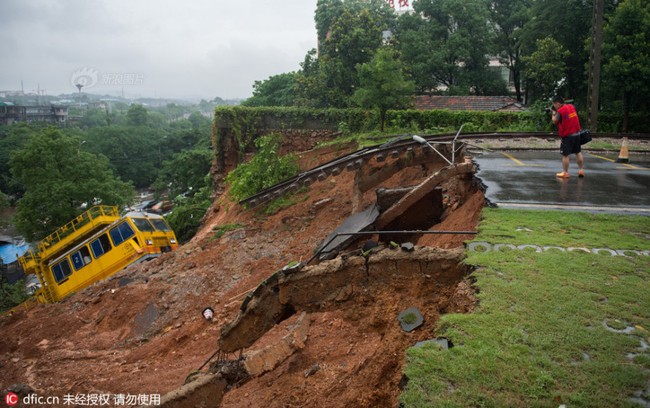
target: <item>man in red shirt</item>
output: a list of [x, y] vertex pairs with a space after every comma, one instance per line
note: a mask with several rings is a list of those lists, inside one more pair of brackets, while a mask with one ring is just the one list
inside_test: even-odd
[[568, 171], [570, 162], [569, 155], [576, 154], [576, 160], [579, 168], [578, 177], [584, 177], [584, 169], [583, 171], [584, 159], [581, 152], [580, 135], [580, 125], [578, 115], [575, 108], [572, 104], [565, 104], [561, 96], [555, 95], [552, 100], [553, 105], [552, 122], [558, 126], [558, 134], [561, 139], [560, 151], [562, 155], [562, 160], [563, 172], [557, 173], [556, 176], [562, 178], [569, 178], [569, 173]]

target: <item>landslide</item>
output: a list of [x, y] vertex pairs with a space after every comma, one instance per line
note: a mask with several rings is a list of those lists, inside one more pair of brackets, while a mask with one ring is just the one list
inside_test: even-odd
[[[109, 279], [97, 283], [57, 304], [43, 305], [0, 318], [0, 390], [16, 384], [28, 386], [40, 395], [61, 397], [65, 394], [164, 394], [181, 386], [188, 374], [200, 367], [216, 351], [221, 328], [236, 319], [244, 296], [272, 274], [292, 261], [305, 261], [324, 238], [352, 214], [355, 173], [344, 171], [340, 175], [317, 182], [293, 196], [294, 204], [273, 214], [265, 214], [262, 209], [245, 209], [230, 201], [226, 194], [216, 197], [202, 229], [191, 242], [150, 262], [130, 266]], [[221, 406], [315, 406], [326, 401], [332, 406], [353, 402], [360, 406], [395, 406], [398, 391], [393, 385], [401, 376], [405, 348], [412, 345], [414, 340], [434, 337], [437, 312], [430, 315], [426, 331], [409, 336], [394, 330], [382, 333], [366, 323], [357, 324], [344, 309], [313, 313], [309, 337], [304, 353], [305, 361], [315, 361], [306, 375], [299, 356], [294, 356], [273, 371], [228, 392]], [[458, 178], [442, 185], [445, 209], [443, 221], [431, 229], [474, 230], [485, 198], [471, 179]], [[435, 297], [456, 297], [447, 311], [468, 312], [475, 305], [470, 282], [462, 281]], [[437, 169], [426, 166], [405, 168], [380, 187], [413, 186]], [[441, 248], [460, 248], [469, 235], [430, 235], [419, 239], [416, 244]], [[307, 151], [301, 155], [301, 163], [309, 167], [332, 159], [343, 152], [327, 148]], [[350, 371], [357, 370], [373, 357], [375, 361], [372, 374], [355, 380], [353, 388], [346, 387]], [[385, 312], [380, 306], [393, 304], [399, 296], [387, 289], [371, 312], [379, 315]], [[375, 199], [374, 190], [362, 196], [361, 207], [369, 206]], [[211, 323], [200, 315], [205, 307], [214, 308], [215, 316]], [[374, 394], [372, 390], [379, 386], [385, 388], [382, 394]]]

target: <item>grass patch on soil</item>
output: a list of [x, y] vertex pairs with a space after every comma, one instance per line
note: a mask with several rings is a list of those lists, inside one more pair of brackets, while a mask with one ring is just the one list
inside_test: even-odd
[[[642, 345], [650, 343], [650, 256], [622, 256], [554, 251], [542, 252], [513, 250], [501, 252], [469, 252], [466, 262], [477, 267], [473, 274], [478, 291], [479, 306], [473, 314], [451, 314], [443, 316], [439, 322], [438, 336], [449, 338], [456, 347], [446, 350], [428, 346], [408, 349], [406, 371], [409, 381], [399, 400], [407, 407], [556, 407], [564, 403], [568, 407], [638, 406], [631, 399], [648, 389], [650, 352]], [[547, 245], [553, 246], [642, 250], [650, 250], [650, 217], [622, 216], [566, 212], [522, 211], [485, 209], [476, 242]], [[622, 331], [628, 328], [627, 333], [617, 333], [606, 327]]]
[[288, 208], [300, 202], [303, 202], [309, 199], [309, 194], [308, 196], [309, 189], [306, 187], [302, 187], [294, 192], [290, 194], [286, 194], [279, 197], [275, 199], [270, 202], [263, 208], [262, 212], [266, 215], [273, 215], [286, 208]]
[[227, 224], [223, 225], [213, 226], [212, 230], [214, 233], [212, 237], [212, 240], [220, 239], [226, 232], [233, 231], [244, 227], [244, 225], [240, 224]]

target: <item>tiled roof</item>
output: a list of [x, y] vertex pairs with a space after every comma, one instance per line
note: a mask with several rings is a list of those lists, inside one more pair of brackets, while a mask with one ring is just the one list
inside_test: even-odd
[[491, 111], [520, 111], [524, 110], [524, 105], [520, 103], [514, 98], [507, 96], [437, 96], [421, 95], [416, 97], [416, 109], [423, 110], [445, 109], [454, 110], [468, 110]]

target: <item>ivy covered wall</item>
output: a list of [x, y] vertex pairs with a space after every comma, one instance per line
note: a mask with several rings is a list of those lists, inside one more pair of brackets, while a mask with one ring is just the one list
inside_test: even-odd
[[[222, 174], [235, 168], [244, 158], [246, 153], [254, 152], [254, 141], [259, 137], [271, 133], [281, 134], [285, 138], [284, 143], [297, 149], [307, 150], [319, 142], [329, 140], [343, 133], [379, 132], [379, 112], [359, 109], [319, 109], [284, 107], [239, 107], [216, 107], [213, 127], [213, 143], [215, 154], [215, 165], [213, 171]], [[549, 115], [541, 108], [520, 112], [462, 111], [440, 110], [389, 110], [386, 117], [387, 131], [408, 132], [426, 134], [454, 131], [464, 124], [463, 132], [489, 132], [508, 131], [512, 132], [553, 131]], [[602, 113], [599, 119], [599, 131], [604, 132], [613, 132], [620, 131], [620, 116]], [[645, 129], [649, 119], [634, 116], [631, 120], [640, 129]], [[585, 124], [584, 115], [580, 114]]]

